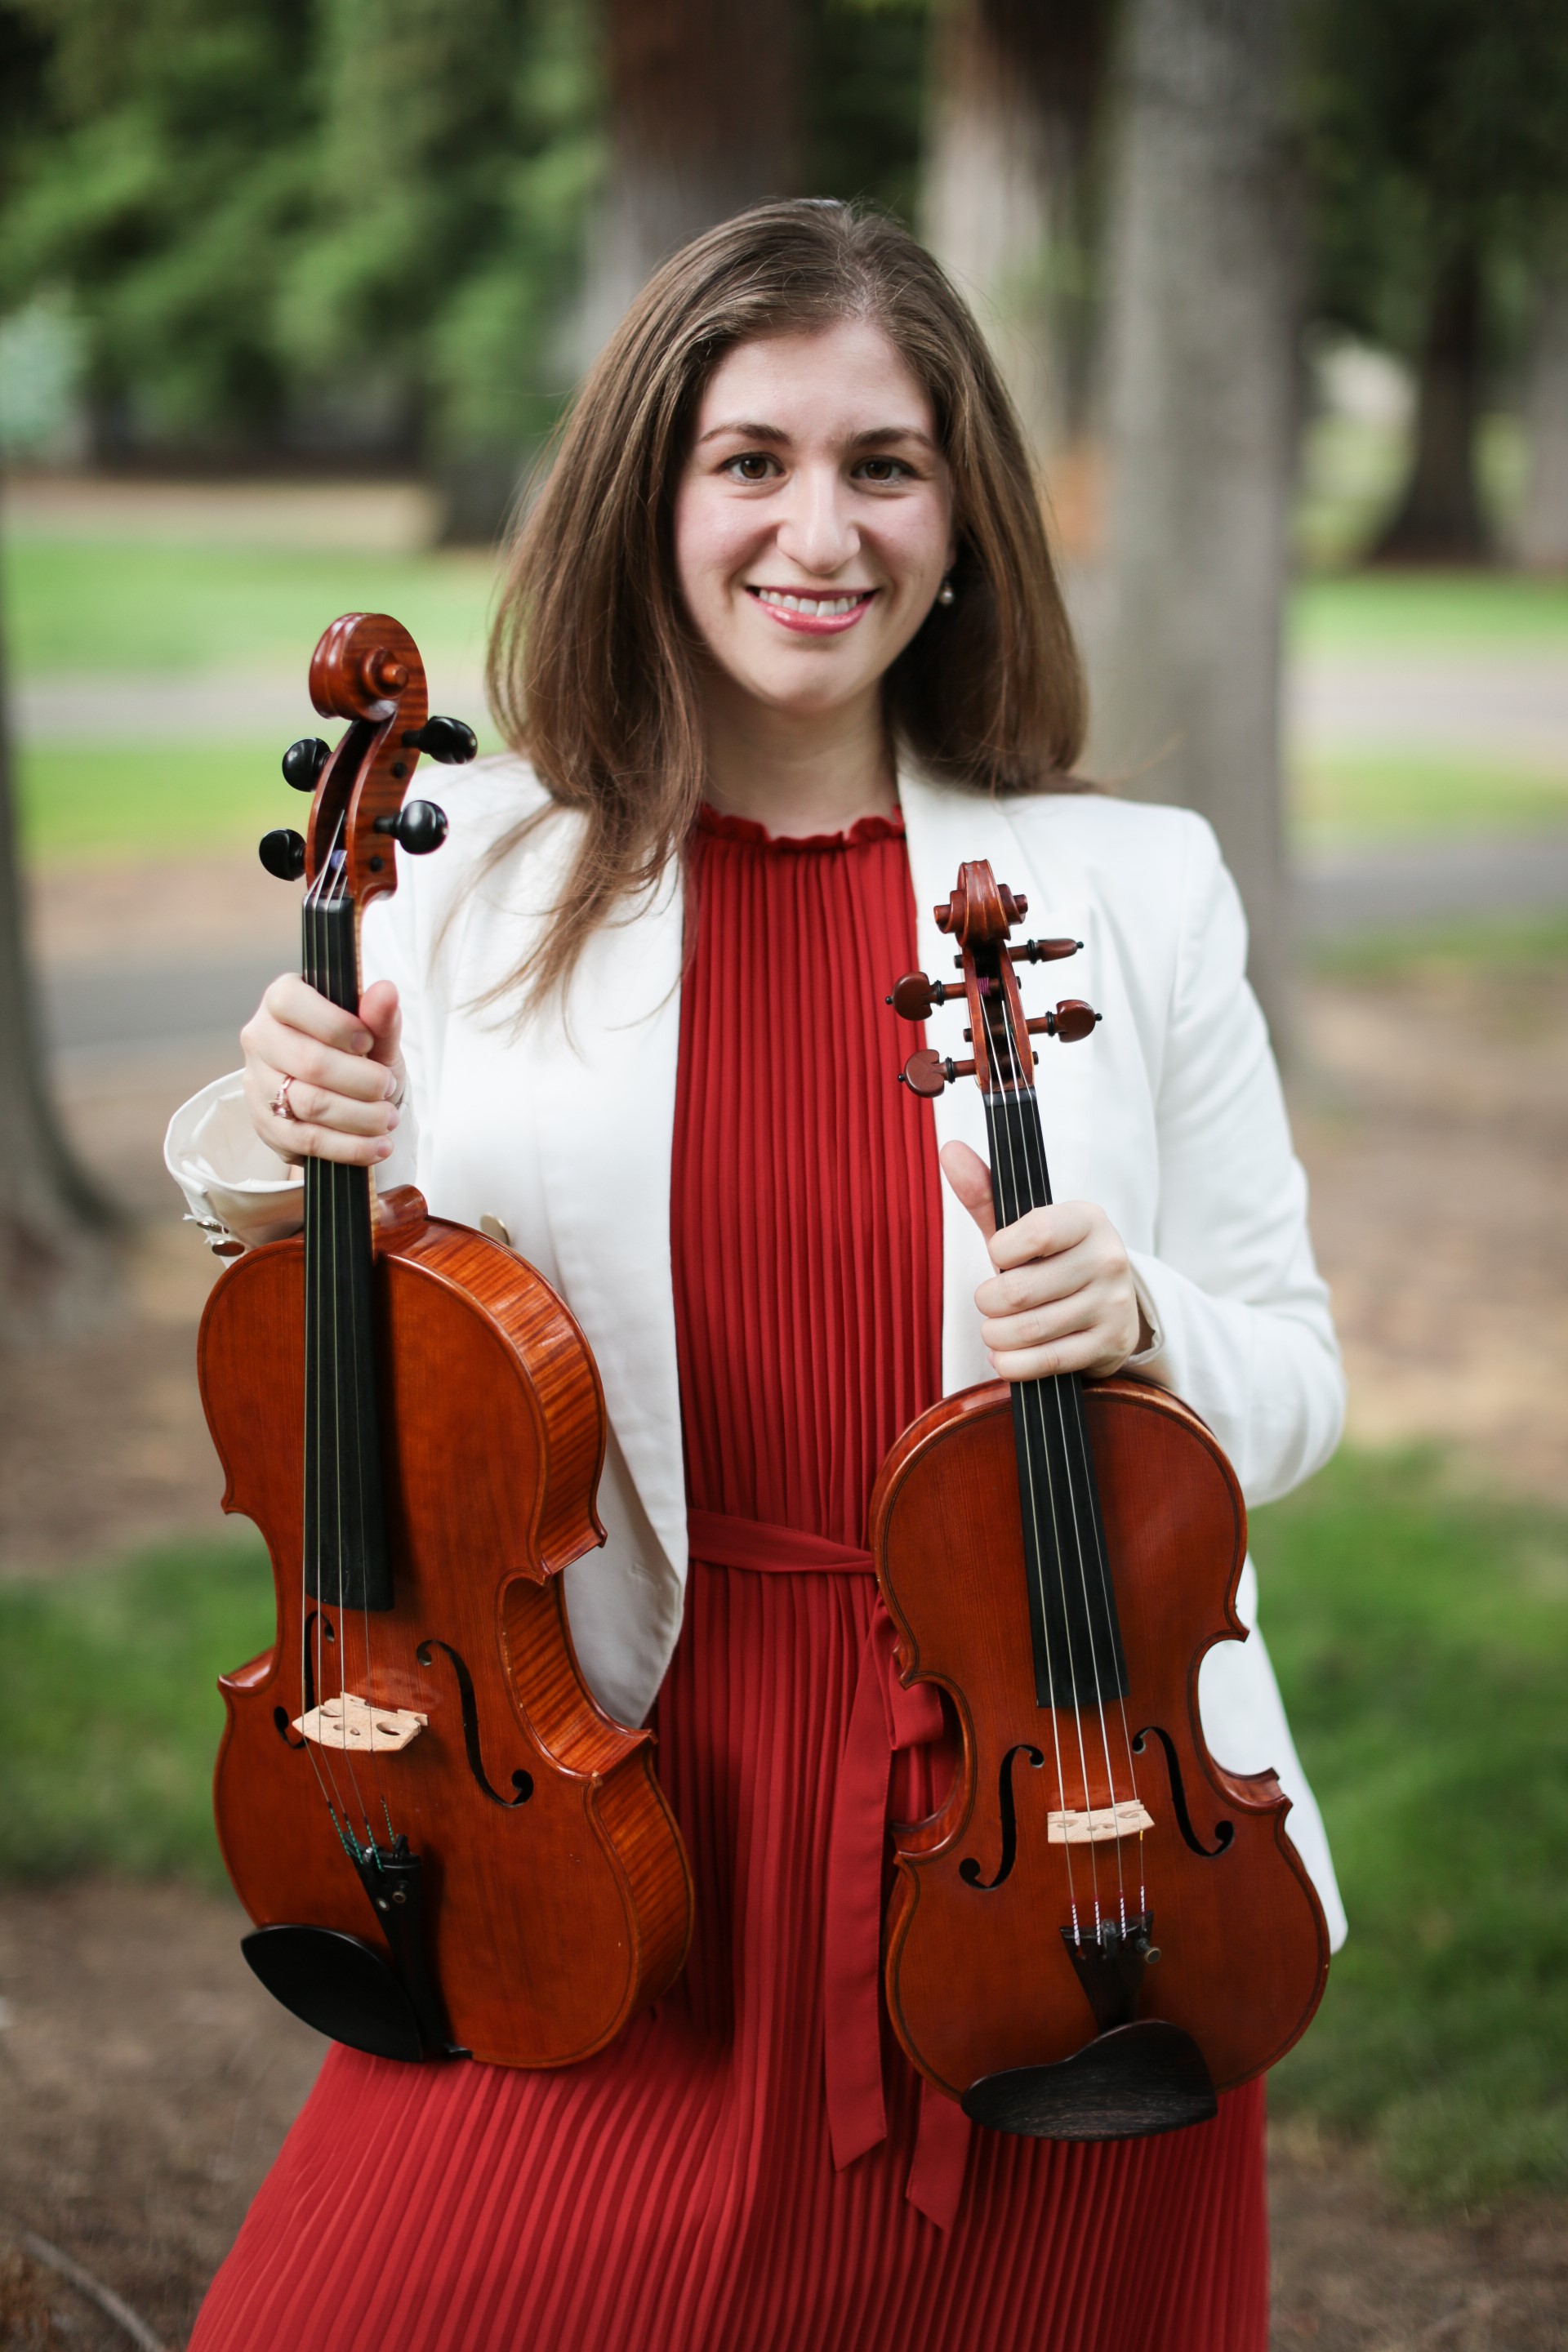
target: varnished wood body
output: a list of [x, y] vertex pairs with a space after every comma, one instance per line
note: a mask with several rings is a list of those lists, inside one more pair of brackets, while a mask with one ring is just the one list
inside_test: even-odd
[[[956, 1712], [963, 1748], [953, 1783], [936, 1815], [894, 1834], [899, 1872], [889, 1925], [886, 1980], [892, 2021], [908, 2056], [930, 2080], [956, 2096], [984, 2075], [1065, 2060], [1095, 2035], [1095, 2020], [1058, 1932], [1070, 1919], [1063, 1846], [1047, 1842], [1047, 1812], [1058, 1805], [1052, 1712], [1036, 1704], [1012, 1417], [1006, 1387], [995, 1382], [943, 1400], [910, 1427], [884, 1465], [872, 1502], [872, 1544], [905, 1680], [938, 1684]], [[1233, 1604], [1247, 1545], [1245, 1511], [1231, 1467], [1202, 1423], [1163, 1391], [1124, 1379], [1084, 1389], [1129, 1681], [1124, 1740], [1120, 1706], [1107, 1707], [1113, 1792], [1096, 1709], [1057, 1711], [1068, 1805], [1098, 1807], [1131, 1797], [1124, 1743], [1156, 1724], [1172, 1741], [1195, 1838], [1212, 1847], [1222, 1821], [1235, 1825], [1225, 1852], [1201, 1855], [1184, 1836], [1163, 1746], [1152, 1737], [1134, 1761], [1137, 1793], [1154, 1819], [1142, 1864], [1160, 1961], [1143, 1970], [1139, 2016], [1169, 2020], [1196, 2040], [1218, 2089], [1236, 2085], [1274, 2063], [1308, 2026], [1327, 1979], [1329, 1938], [1319, 1898], [1284, 1827], [1289, 1802], [1271, 1772], [1242, 1779], [1207, 1755], [1198, 1717], [1198, 1667], [1214, 1643], [1243, 1633]], [[973, 1886], [959, 1874], [965, 1856], [993, 1877], [1002, 1843], [999, 1785], [1004, 1759], [1020, 1746], [1043, 1752], [1044, 1767], [1016, 1764], [1016, 1859], [1001, 1885]], [[1136, 1909], [1141, 1869], [1136, 1839], [1093, 1848], [1106, 1916], [1117, 1916], [1119, 1850], [1129, 1914]], [[1091, 1928], [1089, 1848], [1072, 1853], [1080, 1923]]]
[[[454, 2042], [486, 2062], [531, 2068], [566, 2065], [601, 2048], [679, 1972], [690, 1932], [691, 1886], [683, 1846], [652, 1770], [651, 1735], [615, 1724], [587, 1695], [572, 1652], [559, 1571], [603, 1538], [593, 1505], [605, 1444], [602, 1395], [588, 1346], [563, 1302], [524, 1260], [473, 1231], [426, 1218], [417, 1194], [405, 1191], [384, 1202], [375, 1255], [382, 1443], [395, 1605], [368, 1617], [323, 1606], [324, 1685], [428, 1716], [428, 1727], [398, 1754], [353, 1762], [375, 1836], [386, 1837], [378, 1792], [424, 1864], [432, 1963]], [[227, 1479], [224, 1507], [252, 1518], [267, 1538], [277, 1584], [278, 1637], [271, 1650], [220, 1680], [228, 1715], [214, 1795], [222, 1853], [241, 1899], [257, 1924], [301, 1923], [339, 1929], [385, 1949], [363, 1888], [336, 1836], [310, 1754], [279, 1727], [302, 1714], [302, 1597], [303, 1252], [298, 1240], [249, 1252], [221, 1276], [202, 1321], [198, 1365], [208, 1421]], [[488, 1796], [470, 1766], [458, 1672], [446, 1648], [467, 1665]], [[518, 1771], [533, 1782], [525, 1802], [510, 1803]], [[342, 1788], [350, 1779], [342, 1755], [331, 1759]]]

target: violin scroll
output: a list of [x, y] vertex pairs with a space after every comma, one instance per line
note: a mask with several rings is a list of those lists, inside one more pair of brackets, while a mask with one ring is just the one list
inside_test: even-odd
[[291, 787], [313, 795], [308, 831], [303, 837], [286, 828], [268, 833], [259, 848], [263, 866], [279, 878], [318, 880], [330, 863], [334, 867], [334, 894], [360, 907], [396, 888], [396, 866], [384, 845], [390, 835], [407, 855], [424, 856], [439, 847], [448, 829], [445, 814], [431, 803], [404, 798], [420, 752], [447, 766], [465, 763], [478, 753], [475, 732], [460, 720], [428, 714], [426, 676], [418, 650], [408, 632], [389, 615], [350, 614], [334, 622], [321, 637], [310, 662], [309, 691], [319, 713], [350, 722], [335, 749], [319, 738], [300, 738], [283, 754], [283, 775]]

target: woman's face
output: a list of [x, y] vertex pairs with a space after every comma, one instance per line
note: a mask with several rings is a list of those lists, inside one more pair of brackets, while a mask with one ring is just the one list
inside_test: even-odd
[[953, 559], [952, 486], [927, 395], [887, 335], [874, 323], [851, 320], [817, 332], [783, 334], [742, 344], [728, 353], [706, 386], [675, 501], [676, 568], [689, 614], [717, 668], [754, 702], [784, 714], [821, 715], [864, 698], [920, 627]]

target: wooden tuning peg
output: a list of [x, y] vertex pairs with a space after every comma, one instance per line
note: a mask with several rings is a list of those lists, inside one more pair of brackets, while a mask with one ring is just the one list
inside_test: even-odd
[[941, 1095], [946, 1086], [961, 1076], [974, 1075], [976, 1066], [974, 1060], [958, 1061], [939, 1055], [932, 1048], [919, 1050], [910, 1057], [900, 1076], [900, 1082], [908, 1086], [913, 1093], [926, 1098], [933, 1098]]
[[1067, 1000], [1058, 1003], [1055, 1010], [1026, 1021], [1026, 1028], [1031, 1034], [1044, 1034], [1064, 1043], [1079, 1042], [1089, 1035], [1102, 1016], [1081, 1000]]
[[950, 997], [962, 995], [963, 992], [930, 979], [921, 971], [903, 975], [885, 1000], [904, 1019], [921, 1022], [928, 1017], [933, 1006], [944, 1003]]
[[1068, 958], [1081, 950], [1083, 942], [1075, 940], [1058, 938], [1028, 940], [1008, 949], [1009, 957], [1016, 962], [1037, 963]]

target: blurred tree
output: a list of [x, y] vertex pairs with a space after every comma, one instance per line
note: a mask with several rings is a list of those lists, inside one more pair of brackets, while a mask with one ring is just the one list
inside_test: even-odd
[[1524, 417], [1528, 446], [1528, 474], [1518, 538], [1519, 558], [1529, 569], [1568, 573], [1568, 236], [1557, 253], [1548, 247], [1534, 280], [1534, 310], [1525, 382]]
[[1212, 820], [1241, 889], [1252, 927], [1251, 976], [1281, 1045], [1287, 1042], [1289, 944], [1279, 784], [1279, 679], [1294, 447], [1298, 188], [1288, 115], [1288, 74], [1296, 0], [1131, 0], [1119, 79], [1120, 122], [1110, 235], [1105, 428], [1111, 480], [1102, 619], [1088, 633], [1096, 695], [1094, 759], [1131, 791], [1194, 806]]
[[1493, 347], [1489, 298], [1502, 256], [1531, 257], [1537, 223], [1568, 190], [1568, 8], [1553, 0], [1318, 0], [1310, 21], [1308, 108], [1317, 216], [1317, 307], [1321, 315], [1410, 352], [1418, 374], [1415, 449], [1406, 488], [1375, 552], [1391, 560], [1472, 560], [1485, 553], [1489, 538], [1476, 474], [1476, 432]]
[[1091, 169], [1112, 21], [1111, 0], [959, 0], [937, 19], [933, 68], [934, 98], [922, 224], [929, 243], [977, 308], [1038, 455], [1048, 463], [1081, 431], [1088, 388], [1094, 213]]
[[64, 1137], [46, 1072], [27, 932], [26, 892], [18, 852], [13, 761], [3, 635], [0, 631], [0, 1347], [13, 1347], [70, 1330], [97, 1318], [115, 1289], [115, 1264], [107, 1242], [115, 1221], [112, 1210], [78, 1162]]
[[797, 85], [798, 0], [602, 0], [610, 155], [590, 235], [580, 323], [581, 354], [584, 362], [600, 347], [647, 277], [662, 259], [697, 233], [751, 203], [797, 193], [802, 155]]
[[[4, 638], [4, 613], [0, 610], [0, 1345], [13, 1345], [86, 1319], [100, 1307], [114, 1268], [104, 1241], [112, 1218], [108, 1206], [77, 1163], [64, 1138], [46, 1074], [28, 943], [26, 895], [18, 851]], [[33, 27], [14, 15], [0, 14], [0, 207], [12, 190], [21, 140], [39, 101], [47, 50]]]

